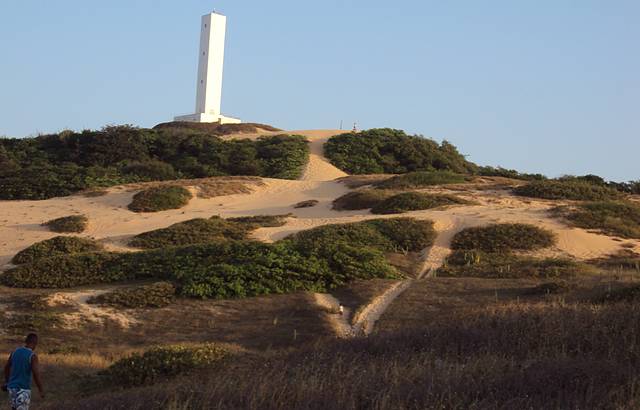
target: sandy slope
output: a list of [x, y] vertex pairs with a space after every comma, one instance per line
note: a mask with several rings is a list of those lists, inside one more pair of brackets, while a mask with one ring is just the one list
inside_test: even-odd
[[[322, 146], [329, 137], [343, 131], [334, 130], [291, 131], [291, 133], [307, 136], [311, 144], [311, 157], [301, 180], [294, 181], [271, 179], [264, 179], [264, 185], [254, 187], [253, 193], [232, 195], [207, 199], [195, 198], [183, 209], [147, 214], [136, 214], [126, 208], [134, 193], [122, 187], [111, 188], [106, 196], [90, 198], [75, 196], [39, 201], [0, 201], [0, 270], [20, 250], [36, 242], [56, 236], [39, 224], [50, 219], [73, 214], [86, 214], [90, 220], [89, 229], [80, 236], [93, 237], [103, 241], [112, 249], [125, 250], [127, 239], [136, 234], [193, 218], [220, 215], [224, 217], [265, 214], [293, 214], [284, 227], [259, 229], [255, 234], [256, 239], [267, 241], [277, 240], [291, 233], [325, 224], [353, 222], [377, 217], [366, 211], [337, 212], [331, 209], [332, 200], [350, 190], [334, 179], [347, 175], [333, 166], [322, 155]], [[442, 210], [419, 211], [405, 214], [420, 219], [433, 219], [437, 230], [443, 234], [430, 253], [439, 262], [448, 253], [448, 242], [456, 232], [466, 227], [498, 222], [526, 222], [551, 229], [557, 233], [559, 240], [556, 249], [546, 252], [550, 254], [563, 254], [583, 259], [601, 256], [617, 251], [622, 243], [609, 237], [567, 227], [547, 214], [551, 204], [540, 201], [523, 200], [502, 192], [472, 191], [458, 194], [480, 202], [479, 206], [458, 207]], [[313, 208], [293, 209], [296, 203], [314, 198], [320, 202]], [[255, 138], [278, 133], [266, 132], [259, 134], [243, 134], [227, 138]], [[430, 262], [426, 260], [424, 269], [428, 271]]]

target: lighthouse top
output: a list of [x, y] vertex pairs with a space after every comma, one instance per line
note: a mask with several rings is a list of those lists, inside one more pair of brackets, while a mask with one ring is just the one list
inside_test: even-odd
[[221, 112], [222, 89], [226, 27], [226, 16], [214, 11], [201, 17], [201, 26], [198, 70], [195, 114], [174, 117], [176, 121], [200, 122], [211, 123], [241, 123], [239, 119], [224, 116]]

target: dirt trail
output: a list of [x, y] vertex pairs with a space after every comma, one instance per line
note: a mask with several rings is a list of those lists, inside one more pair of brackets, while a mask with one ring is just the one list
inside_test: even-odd
[[316, 304], [320, 307], [325, 310], [331, 326], [338, 337], [345, 338], [353, 337], [355, 336], [353, 328], [349, 322], [348, 319], [350, 315], [350, 309], [345, 307], [342, 314], [339, 313], [340, 302], [333, 296], [329, 294], [319, 293], [315, 293], [314, 296]]

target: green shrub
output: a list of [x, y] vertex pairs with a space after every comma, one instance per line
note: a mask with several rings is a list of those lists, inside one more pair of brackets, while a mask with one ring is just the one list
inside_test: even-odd
[[622, 194], [614, 189], [608, 187], [595, 184], [584, 180], [567, 179], [563, 180], [548, 180], [534, 181], [522, 186], [514, 188], [514, 194], [522, 196], [554, 200], [585, 200], [594, 201], [620, 198]]
[[233, 298], [292, 292], [301, 290], [325, 292], [357, 279], [398, 278], [398, 272], [386, 261], [385, 252], [420, 250], [431, 245], [435, 236], [431, 221], [419, 221], [404, 218], [397, 220], [377, 220], [345, 225], [330, 225], [298, 233], [273, 244], [245, 241], [226, 241], [129, 253], [90, 253], [41, 259], [9, 270], [0, 276], [0, 283], [8, 286], [35, 288], [60, 288], [120, 281], [156, 279], [174, 282], [181, 296], [204, 298]]
[[227, 240], [242, 240], [247, 239], [250, 232], [261, 227], [278, 227], [284, 225], [288, 215], [257, 215], [259, 216], [240, 217], [225, 219], [215, 216], [208, 219], [200, 218], [177, 223], [165, 228], [147, 232], [137, 235], [129, 242], [130, 246], [146, 249], [160, 248], [170, 246], [181, 246]]
[[51, 231], [59, 233], [79, 233], [83, 232], [86, 228], [88, 224], [88, 218], [83, 215], [73, 215], [71, 216], [63, 217], [51, 220], [44, 223], [43, 225], [48, 227]]
[[514, 250], [534, 250], [549, 247], [555, 244], [556, 237], [553, 232], [532, 225], [516, 223], [517, 224], [496, 224], [480, 227], [468, 228], [456, 234], [452, 241], [451, 248], [455, 250], [480, 250], [486, 252], [508, 252]]
[[6, 271], [0, 275], [0, 283], [10, 287], [31, 288], [65, 288], [93, 284], [105, 283], [137, 278], [135, 272], [127, 272], [116, 268], [123, 254], [99, 252], [55, 256], [47, 258], [37, 259], [30, 263], [21, 265], [15, 268]]
[[247, 229], [252, 230], [262, 227], [278, 227], [282, 226], [286, 224], [286, 219], [292, 215], [290, 214], [283, 215], [260, 215], [241, 217], [236, 217], [228, 218], [227, 221], [233, 223], [239, 224], [245, 226]]
[[538, 259], [530, 257], [518, 256], [506, 253], [487, 253], [480, 251], [455, 250], [447, 259], [444, 265], [435, 274], [442, 277], [472, 277], [495, 278], [567, 278], [593, 271], [586, 265], [567, 259], [554, 258]]
[[301, 136], [282, 135], [263, 137], [256, 140], [224, 140], [218, 137], [218, 131], [193, 129], [189, 127], [151, 130], [121, 126], [117, 127], [107, 127], [100, 131], [85, 131], [78, 133], [68, 131], [34, 138], [0, 139], [0, 199], [45, 199], [57, 196], [66, 196], [82, 190], [142, 181], [199, 178], [226, 175], [250, 175], [294, 179], [299, 176], [308, 160], [308, 142]]
[[469, 177], [449, 171], [422, 171], [420, 172], [413, 172], [393, 177], [375, 184], [376, 188], [383, 189], [410, 189], [438, 185], [464, 183]]
[[173, 209], [178, 209], [188, 204], [190, 199], [192, 198], [192, 194], [185, 188], [181, 186], [161, 186], [147, 189], [134, 195], [133, 199], [128, 207], [131, 211], [138, 212], [154, 212]]
[[419, 251], [432, 246], [436, 238], [437, 234], [433, 226], [433, 222], [428, 220], [417, 220], [410, 218], [391, 218], [387, 219], [377, 219], [365, 221], [364, 224], [374, 227], [378, 232], [391, 241], [393, 250], [412, 251]]
[[350, 192], [338, 198], [333, 201], [333, 209], [338, 211], [345, 210], [355, 210], [368, 209], [372, 208], [385, 199], [393, 195], [393, 193], [388, 191], [369, 189], [361, 190]]
[[469, 173], [475, 170], [476, 166], [465, 159], [452, 144], [446, 141], [439, 144], [435, 141], [418, 136], [409, 136], [401, 130], [385, 129], [373, 129], [356, 133], [347, 133], [330, 138], [324, 146], [325, 155], [333, 165], [351, 174], [378, 174], [383, 173], [398, 174], [416, 171], [441, 170], [448, 170], [460, 173]]
[[432, 221], [424, 220], [417, 220], [410, 218], [391, 218], [389, 219], [379, 219], [347, 224], [338, 224], [326, 225], [296, 233], [284, 239], [292, 242], [292, 246], [304, 253], [310, 255], [324, 254], [329, 256], [331, 247], [339, 243], [348, 244], [355, 247], [364, 248], [369, 247], [388, 252], [405, 251], [419, 251], [432, 245], [436, 235]]
[[150, 160], [145, 162], [137, 162], [139, 161], [132, 162], [122, 168], [122, 172], [126, 175], [131, 175], [136, 177], [143, 181], [160, 181], [178, 179], [179, 176], [171, 164], [155, 160]]
[[470, 202], [451, 195], [431, 194], [412, 192], [407, 192], [394, 195], [383, 200], [374, 206], [370, 211], [375, 214], [395, 214], [410, 211], [430, 209], [448, 205], [465, 204], [470, 204]]
[[[105, 253], [83, 254], [42, 259], [9, 270], [0, 276], [0, 282], [8, 286], [34, 288], [61, 288], [129, 280], [160, 279], [176, 283], [179, 295], [200, 298], [233, 298], [263, 295], [274, 293], [288, 293], [301, 290], [326, 291], [356, 279], [385, 278], [396, 278], [396, 271], [387, 263], [383, 253], [371, 248], [360, 248], [339, 243], [332, 247], [333, 252], [324, 260], [325, 255], [303, 254], [294, 248], [291, 243], [283, 242], [272, 244], [227, 241], [218, 243], [211, 243], [131, 253], [115, 254]], [[336, 266], [335, 270], [330, 269], [329, 264]]]
[[105, 385], [127, 388], [149, 384], [161, 380], [169, 378], [198, 369], [211, 367], [229, 356], [230, 352], [223, 347], [213, 344], [204, 344], [193, 346], [178, 345], [152, 348], [141, 354], [134, 354], [118, 361], [98, 374]]
[[564, 217], [573, 225], [585, 229], [596, 229], [610, 235], [614, 235], [622, 237], [640, 239], [640, 205], [636, 203], [628, 201], [600, 201], [596, 202], [581, 203], [572, 208], [562, 207], [555, 210]]
[[17, 264], [23, 264], [32, 262], [37, 259], [47, 258], [55, 256], [92, 252], [97, 252], [103, 250], [103, 246], [94, 240], [77, 237], [63, 236], [59, 236], [36, 243], [21, 251], [12, 258], [12, 263]]
[[246, 224], [236, 223], [215, 216], [209, 219], [200, 218], [174, 224], [169, 227], [147, 232], [136, 235], [129, 243], [130, 246], [146, 249], [160, 248], [170, 246], [180, 246], [231, 239], [236, 240], [246, 239], [247, 234], [254, 228]]
[[89, 298], [86, 303], [128, 308], [158, 308], [165, 307], [172, 303], [176, 292], [175, 286], [171, 283], [167, 282], [159, 282], [148, 285], [145, 285], [132, 288], [120, 289]]
[[544, 175], [540, 174], [535, 174], [521, 173], [515, 170], [511, 169], [506, 169], [501, 167], [483, 166], [478, 167], [477, 175], [483, 176], [494, 177], [502, 177], [529, 181], [536, 180], [543, 180], [547, 179]]

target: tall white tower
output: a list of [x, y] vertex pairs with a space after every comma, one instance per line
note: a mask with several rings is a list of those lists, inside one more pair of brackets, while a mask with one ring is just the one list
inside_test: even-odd
[[240, 119], [222, 116], [221, 107], [223, 72], [226, 26], [226, 16], [214, 12], [209, 14], [202, 16], [200, 42], [198, 71], [195, 114], [174, 117], [176, 121], [200, 122], [209, 123], [217, 122], [222, 124], [229, 123], [240, 123]]

